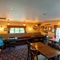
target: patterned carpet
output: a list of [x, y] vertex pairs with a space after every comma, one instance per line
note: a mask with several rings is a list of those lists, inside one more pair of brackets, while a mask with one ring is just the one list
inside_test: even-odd
[[[18, 46], [7, 48], [3, 50], [2, 51], [1, 53], [0, 51], [0, 60], [27, 60], [28, 50], [28, 49], [27, 45], [20, 45]], [[47, 58], [40, 54], [38, 57], [38, 60], [47, 60]], [[31, 57], [29, 56], [28, 60], [31, 60]], [[56, 60], [58, 60], [57, 58]], [[29, 53], [29, 55], [30, 55], [30, 54]], [[35, 58], [35, 60], [36, 60], [36, 59]]]
[[21, 45], [19, 46], [7, 48], [3, 50], [2, 51], [1, 53], [0, 51], [0, 60], [27, 60], [27, 48], [28, 50], [27, 45]]

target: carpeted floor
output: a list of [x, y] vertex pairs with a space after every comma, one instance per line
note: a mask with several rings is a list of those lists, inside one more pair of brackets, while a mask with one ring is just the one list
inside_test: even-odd
[[19, 46], [7, 48], [1, 51], [3, 52], [0, 52], [0, 60], [27, 60], [27, 45], [21, 45]]
[[[22, 45], [18, 46], [7, 48], [3, 50], [2, 51], [1, 53], [0, 51], [0, 60], [27, 60], [28, 50], [28, 49], [27, 45]], [[47, 58], [40, 54], [38, 57], [38, 60], [47, 60]], [[31, 60], [30, 56], [28, 60]], [[35, 60], [36, 60], [36, 59], [35, 58]]]

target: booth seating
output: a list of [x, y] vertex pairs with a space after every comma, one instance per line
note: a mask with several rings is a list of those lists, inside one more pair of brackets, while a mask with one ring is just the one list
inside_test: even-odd
[[5, 46], [8, 47], [14, 47], [15, 45], [26, 44], [26, 39], [27, 41], [30, 37], [31, 36], [26, 36], [24, 37], [10, 37], [6, 40], [4, 40]]
[[17, 37], [17, 39], [20, 39], [31, 38], [31, 36], [24, 36], [20, 37]]
[[39, 41], [39, 37], [35, 36], [36, 37], [27, 36], [23, 36], [21, 37], [17, 37], [17, 39], [21, 39], [24, 40], [24, 39], [29, 41], [30, 42], [35, 42]]
[[10, 47], [8, 46], [13, 46], [17, 45], [26, 44], [26, 41], [33, 42], [43, 42], [44, 38], [43, 40], [44, 36], [37, 36], [33, 37], [29, 36], [21, 36], [19, 37], [10, 37], [6, 40], [4, 40], [5, 46]]

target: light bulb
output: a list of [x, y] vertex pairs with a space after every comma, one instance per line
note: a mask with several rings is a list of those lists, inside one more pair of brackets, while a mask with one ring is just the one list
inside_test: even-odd
[[9, 26], [9, 21], [8, 24]]
[[23, 25], [25, 26], [27, 24], [24, 23]]

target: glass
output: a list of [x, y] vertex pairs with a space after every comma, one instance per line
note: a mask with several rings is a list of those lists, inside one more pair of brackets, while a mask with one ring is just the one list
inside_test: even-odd
[[20, 28], [20, 33], [25, 33], [25, 29], [24, 28]]
[[19, 33], [19, 28], [15, 28], [15, 33]]
[[14, 33], [14, 28], [10, 28], [10, 33]]

